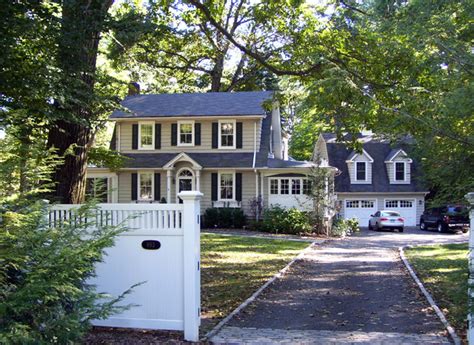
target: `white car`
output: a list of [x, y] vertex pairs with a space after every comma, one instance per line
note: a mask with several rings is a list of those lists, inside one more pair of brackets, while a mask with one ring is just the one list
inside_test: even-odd
[[375, 230], [377, 231], [383, 229], [388, 229], [393, 230], [398, 229], [400, 233], [404, 231], [404, 219], [399, 212], [388, 210], [377, 211], [374, 215], [371, 215], [368, 226], [369, 230]]

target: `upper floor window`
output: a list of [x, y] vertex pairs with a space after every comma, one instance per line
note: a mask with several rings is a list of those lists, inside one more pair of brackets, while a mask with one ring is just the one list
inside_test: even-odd
[[142, 122], [140, 123], [139, 124], [139, 148], [142, 149], [154, 149], [154, 123], [152, 122]]
[[182, 121], [178, 122], [178, 145], [183, 146], [190, 146], [194, 145], [194, 122], [192, 121]]
[[219, 148], [231, 148], [231, 149], [236, 147], [235, 133], [236, 131], [236, 122], [232, 120], [221, 120], [223, 121], [219, 121]]
[[405, 163], [403, 162], [395, 162], [395, 181], [405, 181]]
[[153, 200], [153, 174], [151, 173], [141, 173], [137, 176], [139, 176], [139, 191], [138, 200], [149, 201]]
[[365, 162], [357, 162], [355, 163], [356, 175], [356, 181], [366, 181], [367, 179], [367, 163]]
[[235, 200], [235, 196], [234, 191], [235, 191], [234, 184], [235, 179], [234, 178], [234, 173], [220, 173], [220, 177], [219, 179], [220, 183], [219, 194], [219, 200]]

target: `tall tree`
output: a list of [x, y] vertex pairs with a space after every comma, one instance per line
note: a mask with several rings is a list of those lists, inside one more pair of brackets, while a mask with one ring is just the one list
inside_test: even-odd
[[[255, 61], [235, 48], [224, 36], [205, 20], [195, 8], [181, 1], [155, 1], [142, 8], [130, 2], [122, 7], [116, 15], [126, 21], [133, 17], [137, 22], [135, 34], [131, 35], [121, 24], [115, 26], [114, 39], [110, 41], [110, 57], [114, 62], [114, 68], [130, 71], [133, 79], [143, 79], [149, 89], [160, 92], [179, 91], [200, 91], [205, 90], [219, 92], [242, 90], [269, 89], [275, 81], [272, 74]], [[245, 45], [263, 50], [270, 50], [267, 34], [259, 30], [259, 18], [255, 14], [255, 9], [249, 0], [219, 0], [209, 4], [219, 23], [234, 36], [243, 41]], [[131, 59], [136, 64], [131, 71], [129, 63]]]

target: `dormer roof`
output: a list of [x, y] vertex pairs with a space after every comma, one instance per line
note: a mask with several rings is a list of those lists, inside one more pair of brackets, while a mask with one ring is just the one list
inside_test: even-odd
[[404, 150], [400, 148], [396, 148], [398, 149], [392, 149], [388, 155], [385, 159], [385, 163], [392, 163], [396, 157], [401, 156], [406, 159], [407, 162], [412, 163], [412, 159], [408, 158], [408, 156]]
[[374, 159], [369, 155], [365, 149], [362, 149], [362, 153], [358, 153], [357, 151], [352, 151], [351, 153], [346, 160], [346, 164], [348, 162], [354, 162], [358, 156], [363, 155], [365, 155], [369, 160], [369, 162], [373, 163], [374, 161]]
[[254, 92], [220, 92], [198, 93], [156, 94], [148, 94], [129, 96], [120, 104], [131, 112], [120, 110], [114, 111], [110, 117], [111, 119], [132, 118], [177, 117], [220, 116], [263, 116], [268, 114], [264, 103], [273, 99], [274, 91], [256, 91]]

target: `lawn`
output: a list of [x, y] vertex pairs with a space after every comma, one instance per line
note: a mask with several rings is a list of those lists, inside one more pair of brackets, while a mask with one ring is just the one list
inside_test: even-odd
[[207, 331], [257, 290], [260, 286], [281, 269], [303, 249], [307, 247], [310, 243], [283, 240], [279, 240], [210, 234], [202, 234], [201, 239], [201, 253], [202, 271], [201, 275], [202, 285], [202, 303], [203, 331]]
[[455, 328], [458, 334], [465, 338], [466, 330], [467, 302], [468, 258], [467, 260], [468, 248], [468, 243], [461, 244], [452, 244], [416, 247], [406, 250], [406, 256], [412, 265], [425, 286], [430, 292], [438, 305], [443, 311], [451, 325]]

